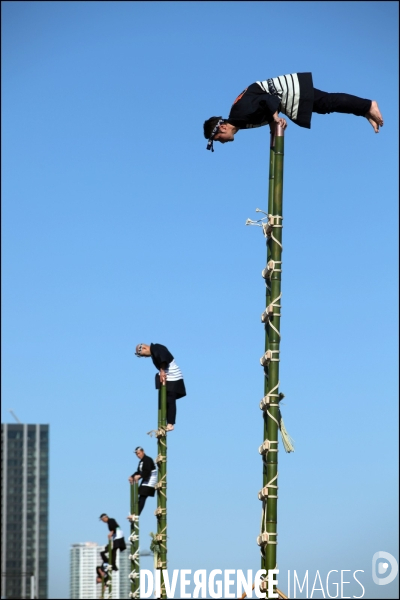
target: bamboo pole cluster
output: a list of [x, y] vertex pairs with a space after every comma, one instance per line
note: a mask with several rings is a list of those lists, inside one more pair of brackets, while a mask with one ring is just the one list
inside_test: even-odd
[[160, 571], [161, 593], [160, 598], [167, 599], [165, 586], [162, 571], [167, 569], [167, 434], [166, 430], [167, 422], [167, 394], [166, 385], [160, 385], [158, 409], [158, 429], [157, 433], [158, 447], [158, 455], [157, 459], [158, 469], [158, 481], [156, 485], [157, 495], [157, 509], [155, 512], [157, 519], [157, 533], [156, 540], [159, 545], [160, 551], [157, 560], [156, 569]]
[[138, 490], [139, 486], [137, 482], [134, 482], [130, 487], [131, 496], [130, 501], [130, 510], [131, 514], [130, 517], [131, 527], [130, 525], [131, 532], [130, 536], [131, 548], [130, 561], [131, 559], [131, 572], [129, 576], [131, 583], [131, 587], [130, 598], [140, 598], [140, 575], [139, 552], [139, 492]]
[[[266, 570], [275, 569], [277, 564], [277, 511], [278, 489], [278, 430], [280, 423], [279, 402], [281, 398], [279, 391], [280, 322], [280, 311], [282, 260], [282, 207], [283, 183], [284, 132], [280, 126], [276, 125], [271, 131], [268, 207], [268, 222], [262, 226], [267, 240], [267, 265], [262, 274], [266, 283], [266, 309], [262, 316], [262, 321], [265, 326], [265, 353], [261, 360], [264, 371], [264, 397], [260, 407], [263, 411], [264, 430], [263, 435], [263, 443], [259, 449], [263, 463], [263, 487], [259, 494], [259, 498], [262, 502], [262, 526], [257, 541], [261, 549], [261, 568]], [[261, 584], [261, 591], [268, 593], [266, 578]]]

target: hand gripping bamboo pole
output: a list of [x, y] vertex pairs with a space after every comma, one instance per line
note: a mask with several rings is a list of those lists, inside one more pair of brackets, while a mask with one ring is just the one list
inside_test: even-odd
[[158, 424], [158, 455], [162, 457], [158, 467], [157, 502], [157, 539], [160, 547], [160, 551], [157, 569], [160, 569], [161, 593], [160, 597], [163, 599], [167, 598], [164, 580], [163, 581], [162, 570], [167, 570], [167, 437], [166, 433], [167, 419], [167, 394], [166, 385], [160, 385], [159, 395]]
[[130, 509], [132, 518], [131, 521], [131, 535], [130, 539], [131, 543], [131, 574], [130, 572], [131, 589], [130, 598], [139, 598], [140, 576], [139, 551], [139, 498], [138, 483], [134, 482], [130, 487]]
[[263, 456], [263, 490], [267, 490], [267, 494], [263, 496], [263, 523], [262, 532], [268, 533], [261, 546], [262, 560], [262, 568], [268, 571], [277, 567], [277, 513], [278, 479], [278, 425], [280, 416], [278, 403], [279, 385], [280, 327], [280, 311], [282, 252], [282, 207], [283, 183], [284, 130], [277, 123], [271, 130], [270, 169], [268, 213], [272, 222], [272, 234], [267, 237], [267, 266], [272, 260], [272, 269], [267, 269], [266, 286], [266, 295], [267, 307], [271, 307], [268, 318], [265, 324], [265, 347], [270, 353], [271, 360], [264, 366], [265, 374], [264, 392], [270, 402], [263, 409], [264, 429], [264, 442], [267, 442], [268, 451]]

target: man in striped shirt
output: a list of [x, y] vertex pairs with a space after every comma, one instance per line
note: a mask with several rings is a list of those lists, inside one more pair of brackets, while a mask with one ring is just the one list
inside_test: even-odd
[[136, 346], [136, 356], [143, 357], [151, 357], [154, 365], [159, 371], [156, 376], [156, 389], [160, 389], [160, 384], [166, 384], [167, 392], [167, 431], [173, 431], [176, 420], [176, 400], [182, 397], [186, 396], [186, 391], [182, 373], [175, 361], [173, 356], [165, 346], [160, 344], [153, 344], [148, 345], [143, 343]]
[[222, 143], [234, 141], [234, 135], [241, 129], [258, 127], [276, 122], [285, 130], [287, 124], [286, 120], [278, 115], [280, 111], [301, 127], [310, 128], [312, 112], [327, 114], [334, 112], [351, 114], [366, 117], [376, 133], [379, 133], [379, 127], [383, 126], [383, 120], [377, 102], [342, 93], [327, 93], [313, 87], [312, 73], [295, 73], [252, 83], [236, 99], [233, 104], [228, 118], [212, 117], [204, 122], [204, 137], [209, 140], [206, 148], [213, 151], [213, 142], [218, 141]]

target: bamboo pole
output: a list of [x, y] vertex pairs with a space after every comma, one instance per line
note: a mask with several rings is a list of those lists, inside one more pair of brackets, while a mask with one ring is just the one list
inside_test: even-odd
[[166, 592], [162, 571], [167, 569], [167, 437], [166, 433], [167, 419], [167, 394], [166, 385], [160, 385], [158, 415], [159, 419], [158, 424], [158, 471], [157, 496], [157, 538], [160, 548], [160, 552], [157, 563], [157, 569], [160, 569], [161, 593], [160, 598], [167, 599]]
[[131, 533], [130, 537], [131, 545], [131, 552], [130, 556], [131, 560], [131, 567], [132, 569], [130, 574], [131, 588], [130, 598], [139, 598], [140, 590], [140, 575], [139, 552], [139, 500], [138, 483], [134, 482], [130, 487], [130, 498], [131, 522]]
[[[270, 144], [269, 177], [268, 204], [268, 214], [273, 214], [274, 176], [274, 165], [275, 161], [274, 142], [275, 138], [274, 129], [271, 129]], [[266, 288], [266, 308], [271, 304], [271, 282], [270, 277], [266, 276], [265, 278]], [[267, 484], [267, 464], [265, 458], [265, 454], [262, 455], [263, 463], [263, 489]], [[265, 352], [270, 351], [269, 336], [269, 331], [268, 322], [265, 325]], [[265, 367], [264, 371], [265, 375], [264, 382], [264, 396], [266, 396], [269, 390], [268, 381], [268, 367]], [[264, 430], [263, 441], [267, 439], [267, 416], [265, 412], [263, 412], [263, 418]], [[267, 270], [272, 258], [271, 251], [271, 245], [267, 243]], [[264, 546], [261, 549], [261, 568], [265, 570], [265, 555]], [[264, 500], [263, 502], [263, 511], [264, 509]]]
[[[268, 221], [270, 228], [267, 238], [267, 268], [265, 272], [267, 288], [266, 293], [267, 307], [265, 321], [265, 344], [266, 352], [263, 363], [265, 375], [264, 392], [266, 401], [263, 405], [264, 432], [263, 457], [263, 489], [260, 494], [263, 505], [262, 533], [258, 541], [261, 547], [262, 561], [262, 567], [267, 572], [277, 566], [277, 514], [278, 480], [278, 424], [280, 419], [279, 404], [279, 368], [280, 346], [280, 315], [282, 240], [282, 212], [283, 178], [284, 130], [276, 123], [271, 133], [270, 168], [268, 214]], [[267, 581], [264, 581], [261, 590], [267, 592]]]
[[112, 557], [113, 559], [112, 552], [113, 552], [112, 547], [112, 541], [110, 538], [108, 546], [109, 568], [108, 566], [109, 572], [108, 570], [109, 576], [109, 581], [107, 587], [107, 598], [112, 598], [112, 576], [113, 572], [112, 567]]

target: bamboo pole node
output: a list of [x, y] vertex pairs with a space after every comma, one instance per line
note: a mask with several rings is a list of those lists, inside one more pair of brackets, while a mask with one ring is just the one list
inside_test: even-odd
[[261, 321], [264, 323], [268, 323], [272, 318], [274, 315], [274, 306], [271, 304], [270, 304], [261, 315]]
[[159, 507], [154, 511], [154, 515], [157, 517], [166, 516], [167, 512], [167, 510], [168, 509]]
[[157, 466], [160, 463], [166, 462], [166, 460], [167, 460], [165, 456], [161, 454], [158, 454], [154, 461]]
[[[260, 455], [265, 455], [269, 452], [278, 452], [278, 440], [265, 440], [261, 446], [260, 444], [259, 451]], [[276, 447], [271, 447], [271, 444], [276, 444]]]
[[264, 279], [271, 279], [272, 274], [275, 272], [282, 272], [282, 269], [278, 268], [275, 268], [275, 265], [280, 264], [281, 266], [282, 262], [283, 261], [272, 260], [272, 259], [268, 261], [267, 266], [263, 269], [261, 274]]
[[273, 488], [277, 490], [278, 486], [270, 483], [276, 479], [276, 475], [271, 481], [271, 482], [262, 488], [258, 494], [258, 498], [260, 501], [264, 501], [269, 498], [276, 498], [279, 496], [275, 495], [271, 495], [269, 488]]
[[[277, 397], [279, 402], [286, 396], [282, 393], [274, 394], [270, 392], [274, 391], [272, 390], [265, 396], [264, 396], [260, 403], [260, 409], [263, 410], [268, 409], [268, 407], [280, 407], [279, 403], [274, 402], [270, 399], [273, 397]], [[273, 389], [277, 388], [279, 384], [279, 381], [277, 385]]]
[[277, 540], [270, 540], [270, 537], [273, 536], [277, 537], [278, 534], [275, 532], [265, 532], [257, 536], [257, 544], [260, 546], [271, 545], [269, 544], [277, 545]]
[[265, 486], [258, 494], [258, 498], [260, 501], [264, 501], [268, 499], [275, 498], [275, 500], [279, 496], [270, 494], [269, 491], [268, 486]]
[[129, 559], [132, 561], [137, 562], [137, 561], [139, 557], [139, 549], [135, 551], [134, 554], [129, 554]]
[[264, 355], [260, 358], [260, 364], [264, 367], [268, 366], [270, 362], [279, 362], [280, 359], [274, 357], [274, 354], [278, 354], [278, 356], [279, 356], [280, 350], [267, 350]]
[[134, 523], [137, 522], [139, 522], [139, 515], [133, 514], [129, 515], [128, 515], [127, 519]]
[[132, 581], [136, 579], [139, 579], [141, 574], [136, 571], [132, 571], [129, 575], [130, 580]]
[[167, 490], [166, 489], [167, 485], [165, 480], [166, 478], [167, 473], [165, 473], [163, 477], [160, 480], [160, 481], [155, 484], [155, 490], [159, 491], [159, 493], [166, 497], [164, 493], [163, 494], [163, 489]]

